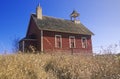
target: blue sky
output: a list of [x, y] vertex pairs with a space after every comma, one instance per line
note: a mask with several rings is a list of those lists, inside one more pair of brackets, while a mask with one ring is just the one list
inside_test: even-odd
[[5, 51], [11, 52], [13, 40], [16, 38], [21, 38], [25, 37], [31, 13], [35, 13], [36, 9], [36, 7], [38, 4], [39, 2], [42, 7], [43, 11], [43, 15], [51, 16], [59, 18], [67, 19], [71, 19], [70, 18], [69, 16], [73, 9], [77, 10], [80, 14], [80, 21], [95, 34], [92, 38], [93, 40], [93, 45], [94, 51], [99, 51], [99, 50], [101, 46], [106, 47], [112, 44], [119, 43], [120, 39], [120, 0], [1, 0], [0, 5], [0, 46], [0, 52], [2, 53]]

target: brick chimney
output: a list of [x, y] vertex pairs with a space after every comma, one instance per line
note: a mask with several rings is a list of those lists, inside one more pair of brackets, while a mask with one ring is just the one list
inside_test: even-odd
[[41, 19], [42, 21], [42, 8], [40, 6], [40, 4], [39, 4], [36, 9], [36, 11], [37, 19]]

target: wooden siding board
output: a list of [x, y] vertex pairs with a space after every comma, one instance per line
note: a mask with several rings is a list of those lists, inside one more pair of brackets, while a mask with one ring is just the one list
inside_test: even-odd
[[[75, 34], [63, 33], [59, 32], [47, 31], [42, 32], [44, 33], [43, 36], [44, 44], [43, 42], [44, 46], [43, 44], [44, 48], [44, 51], [57, 51], [55, 50], [64, 51], [71, 51], [71, 48], [69, 46], [69, 36], [75, 36], [76, 46], [77, 47], [72, 49], [74, 49], [74, 52], [78, 52], [78, 53], [82, 51], [92, 51], [91, 36], [87, 35], [85, 36], [88, 38], [88, 42], [89, 44], [87, 48], [82, 48], [81, 39], [81, 37], [84, 35]], [[55, 48], [55, 35], [62, 35], [62, 48]]]

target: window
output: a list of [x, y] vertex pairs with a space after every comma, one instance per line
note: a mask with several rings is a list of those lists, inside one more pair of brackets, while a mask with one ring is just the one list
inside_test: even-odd
[[62, 40], [61, 35], [55, 35], [55, 47], [58, 48], [62, 48]]
[[82, 43], [82, 48], [87, 48], [87, 38], [86, 37], [82, 37], [81, 41]]
[[75, 44], [75, 37], [73, 36], [69, 36], [69, 44], [70, 48], [75, 48], [76, 47]]

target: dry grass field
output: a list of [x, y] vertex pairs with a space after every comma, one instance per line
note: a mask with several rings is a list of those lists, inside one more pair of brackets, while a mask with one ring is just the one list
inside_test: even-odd
[[49, 54], [15, 54], [11, 55], [1, 55], [0, 58], [0, 79], [120, 79], [120, 56], [112, 55], [101, 55], [96, 56], [80, 55], [71, 55]]

